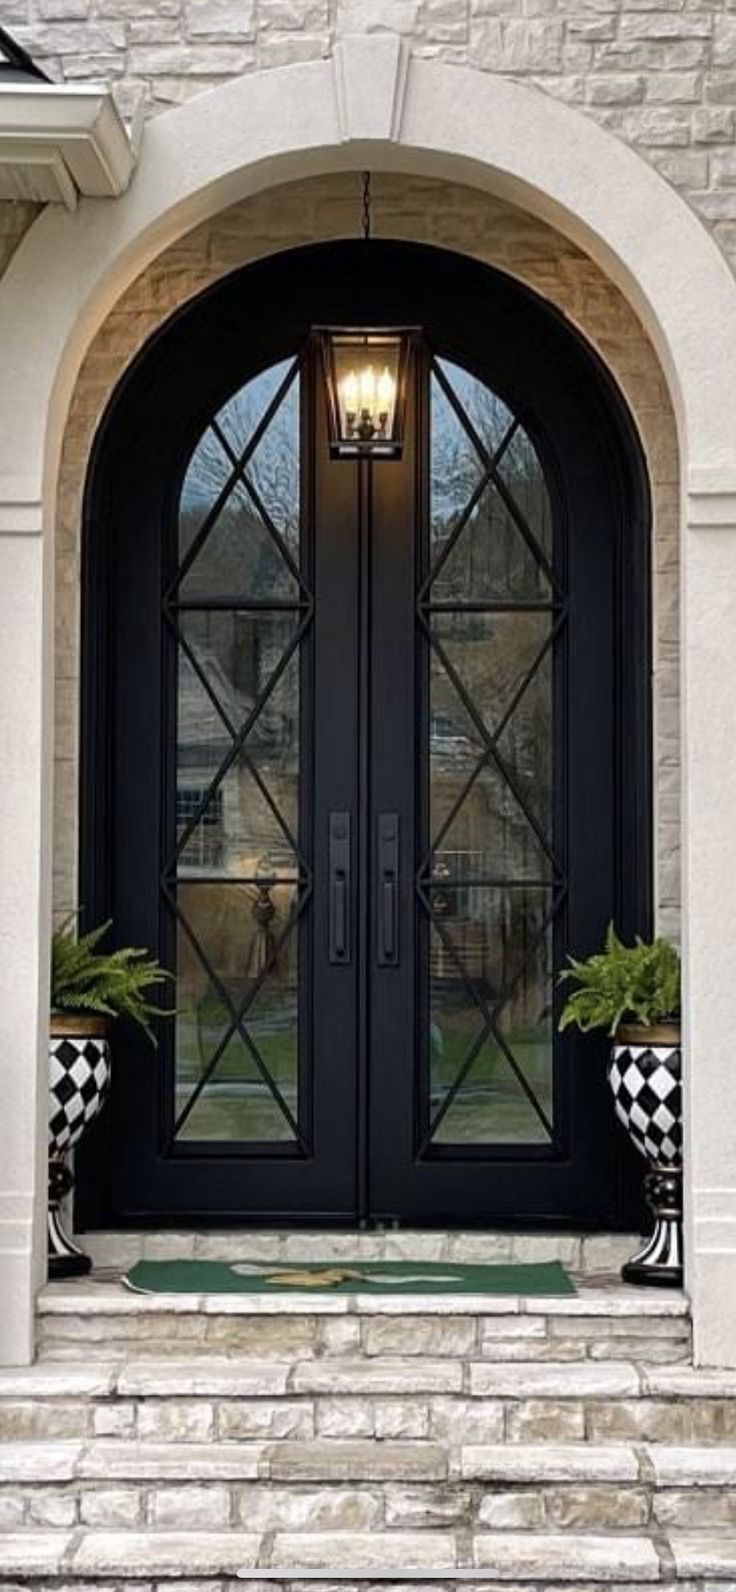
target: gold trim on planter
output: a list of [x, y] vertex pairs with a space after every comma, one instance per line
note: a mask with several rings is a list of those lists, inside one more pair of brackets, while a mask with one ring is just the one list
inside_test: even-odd
[[109, 1019], [103, 1015], [90, 1013], [52, 1012], [50, 1018], [50, 1037], [53, 1039], [66, 1037], [103, 1038], [107, 1036], [109, 1029]]
[[666, 1022], [649, 1026], [633, 1024], [623, 1025], [617, 1029], [614, 1039], [614, 1043], [623, 1045], [678, 1046], [681, 1041], [681, 1030], [679, 1024]]

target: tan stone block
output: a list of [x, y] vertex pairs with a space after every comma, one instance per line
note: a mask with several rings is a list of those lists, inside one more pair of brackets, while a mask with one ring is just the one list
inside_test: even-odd
[[693, 1408], [685, 1404], [647, 1399], [603, 1402], [593, 1401], [587, 1407], [587, 1437], [593, 1441], [611, 1441], [644, 1439], [655, 1442], [679, 1443], [693, 1440], [694, 1432]]
[[546, 1442], [530, 1444], [508, 1443], [462, 1447], [460, 1454], [460, 1473], [464, 1479], [511, 1484], [543, 1483], [547, 1486], [560, 1483], [623, 1482], [631, 1483], [638, 1479], [639, 1465], [634, 1449], [617, 1444], [598, 1446], [587, 1443], [560, 1444]]
[[382, 1570], [393, 1569], [400, 1573], [415, 1568], [431, 1571], [456, 1566], [455, 1538], [452, 1534], [428, 1530], [421, 1532], [379, 1532], [364, 1535], [344, 1532], [328, 1534], [278, 1533], [274, 1540], [271, 1559], [272, 1567], [308, 1569], [343, 1568], [347, 1565], [357, 1570], [374, 1568]]
[[644, 1489], [614, 1487], [599, 1485], [588, 1487], [573, 1486], [550, 1488], [545, 1491], [544, 1500], [547, 1524], [555, 1529], [603, 1531], [643, 1527], [649, 1520], [649, 1499]]
[[136, 1416], [136, 1408], [134, 1404], [116, 1400], [113, 1404], [98, 1404], [92, 1410], [92, 1428], [94, 1436], [101, 1438], [110, 1437], [121, 1438], [132, 1437], [135, 1428]]
[[736, 1489], [699, 1488], [679, 1490], [666, 1490], [654, 1494], [652, 1506], [654, 1520], [663, 1527], [699, 1531], [711, 1528], [736, 1528]]
[[462, 1385], [463, 1369], [461, 1364], [451, 1360], [405, 1359], [348, 1360], [337, 1357], [331, 1361], [304, 1362], [296, 1366], [292, 1374], [291, 1387], [294, 1392], [332, 1395], [342, 1392], [350, 1394], [386, 1394], [459, 1392]]
[[38, 1531], [30, 1532], [26, 1530], [18, 1533], [8, 1532], [4, 1537], [2, 1545], [2, 1567], [4, 1578], [14, 1574], [23, 1577], [30, 1575], [58, 1576], [75, 1539], [72, 1533], [59, 1530]]
[[277, 1396], [286, 1391], [288, 1376], [288, 1364], [247, 1360], [233, 1360], [201, 1355], [184, 1360], [172, 1359], [168, 1362], [129, 1361], [120, 1371], [117, 1380], [118, 1393], [123, 1394], [147, 1397], [182, 1395], [237, 1396]]
[[0, 1403], [0, 1438], [12, 1440], [42, 1440], [55, 1438], [64, 1439], [82, 1438], [88, 1434], [91, 1406], [80, 1402], [76, 1403], [20, 1401], [7, 1400]]
[[[585, 1413], [583, 1404], [579, 1401], [568, 1400], [563, 1402], [552, 1399], [531, 1399], [509, 1404], [506, 1419], [506, 1432], [509, 1440], [526, 1442], [550, 1440], [560, 1442], [583, 1439], [585, 1435]], [[592, 1432], [592, 1436], [600, 1435]]]
[[447, 1457], [444, 1449], [437, 1443], [347, 1441], [337, 1440], [302, 1443], [286, 1441], [265, 1450], [262, 1470], [275, 1480], [305, 1481], [324, 1480], [338, 1481], [403, 1480], [437, 1481], [445, 1478], [447, 1471]]
[[142, 1495], [136, 1488], [99, 1487], [93, 1490], [84, 1490], [80, 1496], [80, 1517], [82, 1524], [110, 1529], [118, 1527], [134, 1527], [140, 1523], [141, 1517]]
[[706, 1576], [725, 1578], [732, 1584], [736, 1573], [736, 1535], [708, 1532], [703, 1534], [672, 1532], [668, 1538], [678, 1577], [691, 1576], [695, 1577]]
[[526, 1490], [513, 1492], [496, 1491], [486, 1494], [480, 1502], [478, 1518], [481, 1525], [497, 1530], [515, 1529], [536, 1530], [540, 1528], [544, 1521], [543, 1498], [541, 1491]]
[[472, 1495], [469, 1489], [455, 1487], [404, 1487], [392, 1486], [385, 1491], [385, 1520], [388, 1527], [407, 1527], [429, 1525], [468, 1525], [470, 1518]]
[[214, 1434], [214, 1412], [212, 1404], [200, 1399], [191, 1401], [167, 1399], [163, 1400], [148, 1400], [141, 1403], [138, 1410], [137, 1433], [140, 1440], [164, 1441], [210, 1441]]
[[217, 1405], [217, 1427], [219, 1438], [226, 1440], [242, 1440], [262, 1438], [308, 1438], [314, 1435], [315, 1427], [314, 1407], [310, 1400], [268, 1399], [240, 1399], [236, 1401], [219, 1401]]
[[78, 1516], [78, 1504], [74, 1492], [58, 1489], [46, 1491], [33, 1489], [28, 1501], [28, 1514], [29, 1522], [42, 1526], [58, 1528], [71, 1527], [76, 1524]]
[[342, 1438], [359, 1437], [372, 1437], [376, 1435], [376, 1401], [345, 1398], [332, 1400], [324, 1398], [317, 1400], [315, 1407], [315, 1422], [317, 1436]]
[[430, 1432], [433, 1439], [458, 1444], [465, 1442], [482, 1444], [501, 1440], [504, 1435], [504, 1411], [502, 1402], [495, 1400], [435, 1397], [429, 1404]]
[[356, 1354], [360, 1351], [361, 1341], [361, 1326], [358, 1318], [346, 1317], [326, 1318], [319, 1322], [317, 1334], [317, 1351], [326, 1355]]
[[74, 1573], [78, 1577], [100, 1575], [127, 1578], [134, 1576], [178, 1576], [183, 1566], [191, 1577], [206, 1575], [221, 1577], [255, 1565], [261, 1539], [257, 1535], [234, 1531], [226, 1532], [165, 1531], [159, 1532], [99, 1532], [85, 1533], [74, 1551]]
[[206, 1342], [215, 1352], [235, 1354], [243, 1357], [270, 1358], [286, 1360], [292, 1357], [305, 1357], [313, 1353], [315, 1348], [317, 1322], [314, 1316], [256, 1316], [248, 1318], [236, 1317], [212, 1318], [206, 1321]]
[[413, 1316], [407, 1319], [378, 1318], [363, 1321], [362, 1340], [365, 1353], [371, 1356], [395, 1355], [466, 1356], [476, 1352], [478, 1331], [477, 1321], [472, 1317], [428, 1318]]
[[275, 1530], [346, 1531], [358, 1532], [379, 1528], [383, 1517], [383, 1501], [380, 1494], [363, 1489], [334, 1487], [296, 1490], [262, 1485], [240, 1489], [237, 1504], [237, 1516], [248, 1529], [265, 1532]]
[[0, 1530], [9, 1532], [13, 1531], [22, 1524], [25, 1514], [25, 1498], [19, 1494], [12, 1494], [3, 1490], [0, 1494]]
[[508, 1398], [563, 1398], [568, 1395], [579, 1398], [590, 1397], [618, 1397], [638, 1394], [640, 1377], [634, 1367], [627, 1362], [591, 1363], [583, 1360], [574, 1365], [550, 1361], [529, 1363], [524, 1365], [475, 1363], [469, 1367], [470, 1392], [479, 1395], [493, 1395]]
[[430, 1437], [430, 1401], [423, 1401], [407, 1399], [383, 1400], [373, 1400], [376, 1437], [380, 1439], [418, 1439]]
[[188, 1485], [156, 1489], [150, 1495], [148, 1509], [150, 1523], [155, 1527], [211, 1530], [228, 1525], [230, 1516], [230, 1494], [226, 1486]]
[[642, 1538], [592, 1535], [500, 1532], [474, 1538], [474, 1563], [489, 1571], [489, 1577], [531, 1579], [538, 1575], [540, 1565], [544, 1566], [545, 1581], [569, 1580], [578, 1584], [582, 1581], [652, 1581], [660, 1578], [659, 1559], [652, 1543]]

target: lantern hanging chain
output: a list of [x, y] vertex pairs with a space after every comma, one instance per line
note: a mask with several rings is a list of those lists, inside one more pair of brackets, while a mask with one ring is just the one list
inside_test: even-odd
[[364, 240], [369, 241], [371, 234], [371, 205], [370, 182], [370, 172], [365, 170], [362, 174], [362, 235]]

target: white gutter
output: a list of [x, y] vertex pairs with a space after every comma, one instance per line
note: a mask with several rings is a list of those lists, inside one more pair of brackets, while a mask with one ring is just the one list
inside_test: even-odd
[[0, 81], [0, 199], [61, 202], [73, 209], [79, 196], [114, 197], [124, 192], [130, 181], [135, 161], [131, 138], [108, 90], [101, 85], [88, 86]]

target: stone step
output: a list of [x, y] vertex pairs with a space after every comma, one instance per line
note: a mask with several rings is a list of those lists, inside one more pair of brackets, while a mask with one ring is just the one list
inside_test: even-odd
[[718, 1535], [677, 1531], [653, 1540], [638, 1534], [605, 1535], [573, 1532], [480, 1532], [470, 1538], [447, 1531], [325, 1532], [321, 1534], [283, 1531], [264, 1534], [242, 1531], [76, 1531], [9, 1532], [2, 1540], [2, 1575], [22, 1578], [24, 1586], [55, 1578], [81, 1589], [105, 1579], [155, 1582], [182, 1578], [189, 1585], [198, 1578], [232, 1576], [243, 1570], [257, 1587], [263, 1571], [262, 1585], [299, 1586], [301, 1578], [315, 1592], [323, 1570], [327, 1581], [336, 1574], [349, 1592], [351, 1573], [364, 1588], [370, 1583], [371, 1573], [385, 1581], [394, 1571], [398, 1581], [416, 1579], [427, 1589], [453, 1583], [457, 1569], [463, 1567], [481, 1587], [511, 1581], [531, 1586], [616, 1584], [631, 1589], [686, 1580], [689, 1592], [721, 1580], [732, 1583], [736, 1565], [736, 1533]]
[[149, 1356], [122, 1361], [42, 1362], [31, 1368], [0, 1371], [0, 1436], [6, 1440], [117, 1438], [122, 1440], [195, 1442], [371, 1438], [474, 1444], [505, 1442], [662, 1442], [678, 1444], [736, 1442], [736, 1373], [619, 1361], [543, 1361], [513, 1362], [406, 1356], [351, 1358], [325, 1355], [304, 1360], [264, 1360], [195, 1356], [164, 1360]]
[[125, 1357], [131, 1354], [159, 1356], [173, 1339], [178, 1353], [301, 1360], [323, 1356], [375, 1359], [394, 1355], [462, 1360], [486, 1357], [494, 1361], [633, 1360], [656, 1364], [687, 1364], [692, 1357], [688, 1301], [679, 1291], [637, 1290], [613, 1284], [604, 1287], [589, 1278], [581, 1280], [576, 1297], [514, 1297], [370, 1294], [350, 1296], [139, 1295], [114, 1281], [54, 1285], [44, 1290], [39, 1299], [38, 1354], [42, 1360]]

